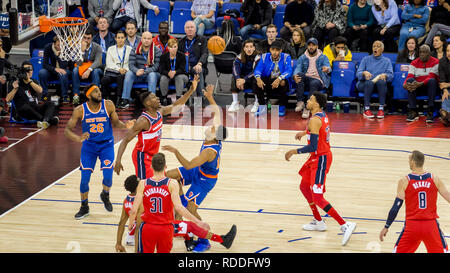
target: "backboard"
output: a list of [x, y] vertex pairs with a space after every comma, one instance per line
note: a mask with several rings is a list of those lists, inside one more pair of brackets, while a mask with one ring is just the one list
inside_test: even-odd
[[49, 18], [57, 18], [66, 17], [67, 11], [66, 0], [11, 0], [11, 8], [9, 11], [9, 24], [11, 41], [13, 45], [17, 45], [29, 40], [41, 34], [39, 30], [39, 17], [43, 15], [47, 16]]

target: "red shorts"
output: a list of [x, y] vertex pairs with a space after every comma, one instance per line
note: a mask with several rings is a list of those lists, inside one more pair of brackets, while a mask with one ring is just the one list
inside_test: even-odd
[[134, 163], [136, 176], [140, 179], [145, 179], [149, 178], [153, 176], [153, 170], [151, 166], [152, 159], [152, 155], [142, 152], [138, 150], [134, 149], [132, 153], [133, 165]]
[[302, 176], [301, 184], [305, 183], [309, 184], [313, 192], [317, 194], [321, 194], [325, 193], [325, 186], [326, 176], [329, 171], [332, 161], [332, 152], [323, 155], [317, 156], [310, 156], [304, 164], [298, 173]]
[[394, 248], [394, 253], [414, 253], [417, 249], [422, 241], [424, 243], [428, 253], [444, 253], [448, 252], [448, 246], [446, 242], [445, 238], [439, 227], [438, 221], [434, 219], [432, 220], [406, 220], [404, 228], [400, 235]]
[[156, 247], [156, 253], [170, 253], [173, 245], [174, 228], [172, 224], [160, 225], [156, 225], [143, 222], [140, 227], [139, 238], [138, 253], [154, 253]]

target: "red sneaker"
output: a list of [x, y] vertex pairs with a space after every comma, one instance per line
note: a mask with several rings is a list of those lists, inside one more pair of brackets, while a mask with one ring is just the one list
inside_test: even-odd
[[4, 137], [0, 137], [0, 143], [7, 143], [8, 141], [8, 139], [5, 135]]
[[384, 117], [384, 111], [380, 109], [379, 111], [378, 109], [377, 115], [378, 120], [379, 119], [383, 119]]
[[367, 111], [364, 111], [363, 116], [367, 118], [373, 118], [375, 117], [373, 113], [369, 110], [365, 110]]

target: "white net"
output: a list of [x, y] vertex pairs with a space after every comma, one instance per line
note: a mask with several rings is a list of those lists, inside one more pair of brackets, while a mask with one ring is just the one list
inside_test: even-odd
[[67, 18], [61, 18], [53, 22], [52, 27], [53, 30], [58, 37], [60, 41], [61, 51], [60, 56], [61, 60], [66, 61], [83, 61], [82, 42], [83, 36], [87, 29], [88, 25], [87, 20], [83, 18], [65, 17]]

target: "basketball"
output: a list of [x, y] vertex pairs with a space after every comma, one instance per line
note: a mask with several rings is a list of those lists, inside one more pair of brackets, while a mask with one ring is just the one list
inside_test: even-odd
[[222, 37], [218, 36], [212, 36], [208, 41], [208, 45], [207, 45], [210, 52], [215, 55], [221, 54], [225, 49], [225, 41]]

